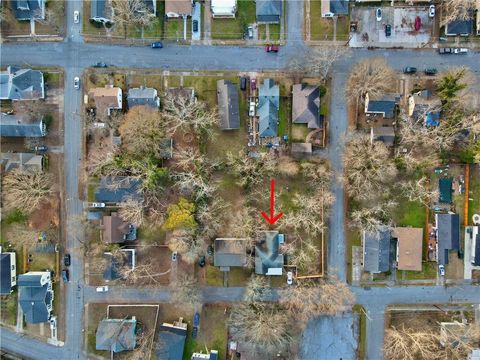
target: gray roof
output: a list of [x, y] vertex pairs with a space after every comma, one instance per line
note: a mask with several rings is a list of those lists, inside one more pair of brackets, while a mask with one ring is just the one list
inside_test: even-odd
[[331, 12], [336, 15], [348, 15], [349, 11], [349, 9], [348, 0], [330, 0], [330, 12]]
[[183, 358], [184, 347], [187, 334], [187, 330], [176, 327], [162, 325], [159, 330], [157, 345], [158, 343], [156, 354], [158, 360], [182, 360]]
[[106, 0], [91, 0], [90, 3], [90, 18], [100, 18], [109, 19], [109, 16], [107, 16], [106, 7]]
[[246, 265], [247, 260], [246, 251], [247, 239], [231, 238], [215, 238], [214, 266], [221, 267], [242, 267]]
[[0, 72], [0, 99], [4, 100], [8, 99], [13, 100], [29, 100], [42, 99], [45, 97], [44, 86], [44, 80], [43, 73], [39, 71], [30, 69], [22, 69], [18, 67], [8, 66], [6, 71]]
[[261, 234], [265, 237], [256, 242], [255, 257], [255, 273], [265, 275], [272, 268], [283, 268], [284, 262], [284, 258], [283, 254], [279, 254], [279, 235], [278, 231], [265, 231]]
[[0, 153], [0, 162], [5, 172], [7, 172], [18, 168], [24, 170], [42, 171], [42, 162], [43, 156], [32, 153]]
[[11, 293], [12, 284], [11, 277], [11, 262], [10, 253], [0, 253], [0, 295], [7, 295]]
[[25, 119], [18, 117], [14, 115], [6, 115], [0, 114], [0, 135], [6, 137], [42, 137], [46, 135], [46, 128], [44, 123], [42, 119], [30, 122]]
[[27, 273], [18, 276], [17, 284], [19, 291], [18, 301], [23, 311], [27, 323], [40, 323], [48, 321], [50, 317], [50, 313], [48, 306], [52, 306], [53, 296], [53, 292], [48, 288], [51, 287], [51, 282], [47, 282], [42, 286], [40, 281], [43, 276], [36, 274], [31, 274]]
[[280, 17], [282, 13], [282, 0], [256, 0], [256, 18], [258, 22], [267, 22], [280, 23]]
[[476, 266], [480, 266], [480, 232], [476, 234], [475, 243], [475, 256], [472, 262], [473, 265]]
[[460, 228], [459, 214], [436, 214], [437, 240], [438, 253], [437, 254], [437, 261], [439, 265], [443, 265], [448, 264], [448, 254], [449, 250], [459, 250]]
[[111, 177], [104, 176], [101, 179], [100, 183], [95, 192], [95, 200], [98, 202], [119, 203], [130, 198], [143, 201], [143, 195], [141, 187], [142, 183], [140, 179], [125, 176]]
[[395, 136], [395, 132], [394, 127], [390, 126], [381, 126], [379, 127], [373, 127], [372, 129], [373, 139], [379, 141], [381, 141], [387, 145], [392, 146], [394, 145]]
[[139, 88], [132, 88], [128, 90], [127, 102], [130, 109], [135, 106], [148, 106], [154, 108], [160, 108], [160, 99], [157, 94], [157, 90], [153, 88], [147, 88], [142, 86]]
[[399, 95], [392, 93], [390, 94], [385, 94], [382, 98], [376, 99], [369, 99], [368, 106], [365, 113], [383, 113], [385, 118], [393, 118], [395, 114], [396, 105], [399, 100]]
[[12, 9], [17, 20], [29, 20], [33, 18], [45, 18], [45, 0], [11, 0]]
[[115, 353], [135, 349], [136, 343], [136, 319], [104, 319], [99, 324], [96, 333], [96, 350], [105, 350], [112, 351]]
[[134, 252], [130, 251], [121, 251], [122, 257], [117, 256], [115, 257], [110, 253], [104, 253], [104, 257], [106, 260], [106, 267], [103, 273], [103, 279], [111, 281], [118, 280], [122, 278], [120, 271], [123, 267], [127, 267], [131, 269], [133, 266], [134, 256]]
[[469, 35], [473, 33], [473, 20], [469, 19], [471, 20], [456, 20], [449, 23], [445, 26], [445, 34], [448, 35]]
[[279, 94], [279, 86], [275, 84], [272, 79], [265, 79], [263, 83], [259, 88], [259, 100], [257, 110], [257, 115], [259, 118], [259, 133], [260, 137], [270, 137], [277, 136], [278, 132], [277, 124], [278, 120], [279, 102], [280, 101]]
[[219, 116], [220, 128], [223, 130], [238, 129], [240, 126], [239, 103], [239, 99], [237, 87], [228, 80], [217, 80], [217, 96], [219, 112]]
[[318, 86], [303, 84], [295, 84], [293, 87], [292, 112], [292, 122], [299, 124], [307, 124], [309, 129], [321, 128], [320, 117], [320, 90]]
[[385, 227], [380, 227], [376, 232], [363, 232], [364, 268], [365, 271], [375, 273], [390, 271], [390, 262], [391, 254], [390, 256], [391, 244], [391, 233], [389, 228]]

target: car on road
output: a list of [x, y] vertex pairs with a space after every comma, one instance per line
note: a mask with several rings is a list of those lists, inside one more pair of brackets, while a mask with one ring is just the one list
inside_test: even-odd
[[377, 22], [378, 21], [381, 21], [382, 19], [382, 10], [381, 8], [377, 8], [375, 13], [376, 17]]
[[415, 19], [414, 27], [416, 31], [419, 31], [422, 25], [421, 20], [421, 19], [418, 15]]
[[177, 255], [178, 255], [177, 251], [173, 251], [175, 252], [172, 252], [172, 255], [171, 260], [175, 262], [176, 260], [177, 262]]
[[49, 148], [45, 145], [38, 145], [40, 146], [35, 146], [34, 149], [36, 152], [40, 152], [42, 153], [47, 151], [48, 149]]
[[96, 292], [108, 292], [109, 288], [108, 286], [100, 286], [96, 287]]
[[203, 268], [206, 264], [206, 260], [205, 256], [201, 256], [199, 259], [199, 266]]
[[403, 71], [405, 75], [406, 74], [415, 74], [417, 72], [417, 68], [413, 67], [405, 67]]
[[391, 25], [387, 24], [385, 27], [385, 35], [386, 37], [390, 37], [391, 35]]
[[151, 43], [151, 48], [157, 49], [158, 48], [163, 48], [163, 46], [162, 42], [159, 41]]
[[80, 14], [79, 16], [79, 11], [74, 11], [74, 23], [78, 24], [79, 22], [79, 18]]
[[429, 17], [433, 18], [435, 15], [435, 5], [430, 5], [429, 8]]
[[67, 269], [63, 269], [61, 275], [62, 273], [62, 278], [64, 282], [69, 282], [69, 270]]
[[106, 68], [109, 66], [104, 62], [98, 62], [92, 66], [95, 68]]
[[454, 54], [460, 54], [465, 55], [467, 54], [469, 50], [466, 48], [454, 48], [453, 51]]
[[68, 266], [67, 267], [71, 265], [71, 255], [69, 254], [65, 254], [64, 257], [64, 266]]
[[427, 75], [428, 75], [432, 76], [437, 74], [437, 69], [435, 68], [427, 68], [424, 70], [424, 74]]
[[265, 47], [265, 51], [269, 53], [271, 52], [276, 53], [279, 51], [279, 46], [275, 44], [267, 44]]
[[104, 203], [93, 202], [91, 205], [91, 207], [96, 208], [105, 208], [106, 206], [106, 204]]
[[287, 272], [287, 283], [288, 285], [292, 285], [293, 283], [293, 272]]
[[253, 39], [254, 35], [253, 28], [252, 26], [248, 26], [247, 31], [248, 37], [249, 39]]
[[193, 20], [192, 23], [193, 32], [198, 32], [198, 20]]
[[445, 276], [445, 270], [444, 265], [439, 265], [438, 267], [439, 271], [439, 275], [441, 276]]
[[451, 48], [439, 48], [438, 50], [439, 54], [451, 54], [453, 53], [453, 49]]
[[79, 77], [75, 77], [74, 80], [74, 87], [75, 89], [79, 89], [80, 87], [80, 81]]
[[250, 117], [254, 117], [255, 115], [255, 111], [256, 105], [254, 101], [251, 101], [249, 107], [249, 115]]

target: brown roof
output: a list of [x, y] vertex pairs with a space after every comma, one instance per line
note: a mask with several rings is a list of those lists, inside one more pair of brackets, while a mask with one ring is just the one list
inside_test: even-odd
[[312, 144], [310, 143], [292, 143], [291, 148], [291, 152], [294, 153], [302, 153], [311, 154], [312, 152]]
[[192, 1], [190, 0], [165, 0], [165, 14], [172, 13], [178, 14], [181, 15], [190, 15], [192, 12]]
[[422, 271], [422, 255], [423, 233], [423, 228], [417, 228], [397, 227], [393, 229], [393, 237], [398, 239], [398, 251], [397, 255], [398, 261], [398, 269], [401, 270]]
[[122, 104], [118, 100], [118, 92], [122, 90], [117, 87], [107, 86], [103, 88], [94, 88], [89, 91], [89, 97], [94, 100], [97, 114], [109, 114], [109, 109], [116, 108], [121, 108]]
[[116, 212], [112, 212], [110, 216], [103, 216], [103, 241], [106, 243], [121, 243], [125, 242], [124, 235], [127, 235], [129, 233], [128, 224], [119, 217]]
[[292, 104], [292, 122], [299, 124], [307, 124], [309, 129], [313, 129], [320, 128], [320, 116], [319, 112], [320, 104], [320, 91], [318, 86], [303, 84], [295, 84], [292, 91], [293, 95]]

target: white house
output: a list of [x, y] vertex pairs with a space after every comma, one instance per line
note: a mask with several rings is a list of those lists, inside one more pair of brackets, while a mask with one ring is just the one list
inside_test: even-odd
[[213, 17], [226, 18], [235, 18], [235, 16], [237, 8], [237, 1], [235, 0], [212, 0], [211, 3], [211, 9], [212, 15]]

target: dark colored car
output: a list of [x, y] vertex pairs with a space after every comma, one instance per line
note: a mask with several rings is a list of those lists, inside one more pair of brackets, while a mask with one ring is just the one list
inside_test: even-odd
[[163, 44], [159, 41], [151, 43], [151, 48], [163, 48]]
[[403, 71], [406, 74], [415, 74], [417, 71], [418, 70], [414, 67], [405, 67]]
[[71, 258], [70, 254], [65, 254], [64, 257], [64, 265], [68, 267], [69, 266], [71, 265]]
[[424, 74], [427, 75], [428, 75], [432, 76], [437, 74], [437, 69], [435, 68], [428, 68], [424, 70]]
[[34, 150], [37, 152], [46, 152], [48, 149], [49, 148], [45, 145], [41, 145], [39, 146], [35, 146]]
[[69, 270], [65, 269], [66, 270], [62, 270], [62, 278], [64, 282], [69, 282]]
[[192, 24], [193, 26], [193, 32], [198, 32], [198, 20], [193, 20]]
[[251, 89], [252, 91], [256, 90], [256, 79], [254, 78], [253, 77], [250, 81]]
[[279, 50], [279, 46], [274, 44], [268, 44], [267, 46], [266, 44], [265, 51], [270, 53], [271, 52], [277, 53]]
[[198, 327], [200, 324], [200, 314], [197, 312], [195, 312], [193, 320], [193, 326], [194, 326]]
[[240, 88], [243, 92], [244, 91], [246, 90], [247, 82], [247, 78], [245, 77], [241, 77], [240, 82]]
[[204, 267], [206, 263], [206, 259], [205, 256], [201, 256], [199, 259], [199, 265], [200, 267]]
[[207, 249], [207, 251], [208, 255], [212, 256], [214, 253], [214, 249], [212, 245], [209, 245]]
[[414, 27], [416, 31], [419, 31], [421, 27], [422, 23], [421, 24], [421, 19], [418, 15], [415, 19], [415, 22]]
[[391, 25], [386, 25], [385, 28], [385, 35], [386, 37], [390, 37], [391, 35]]
[[98, 62], [92, 67], [99, 68], [106, 68], [109, 66], [104, 62]]
[[194, 326], [192, 330], [192, 338], [196, 339], [198, 335], [198, 327]]

